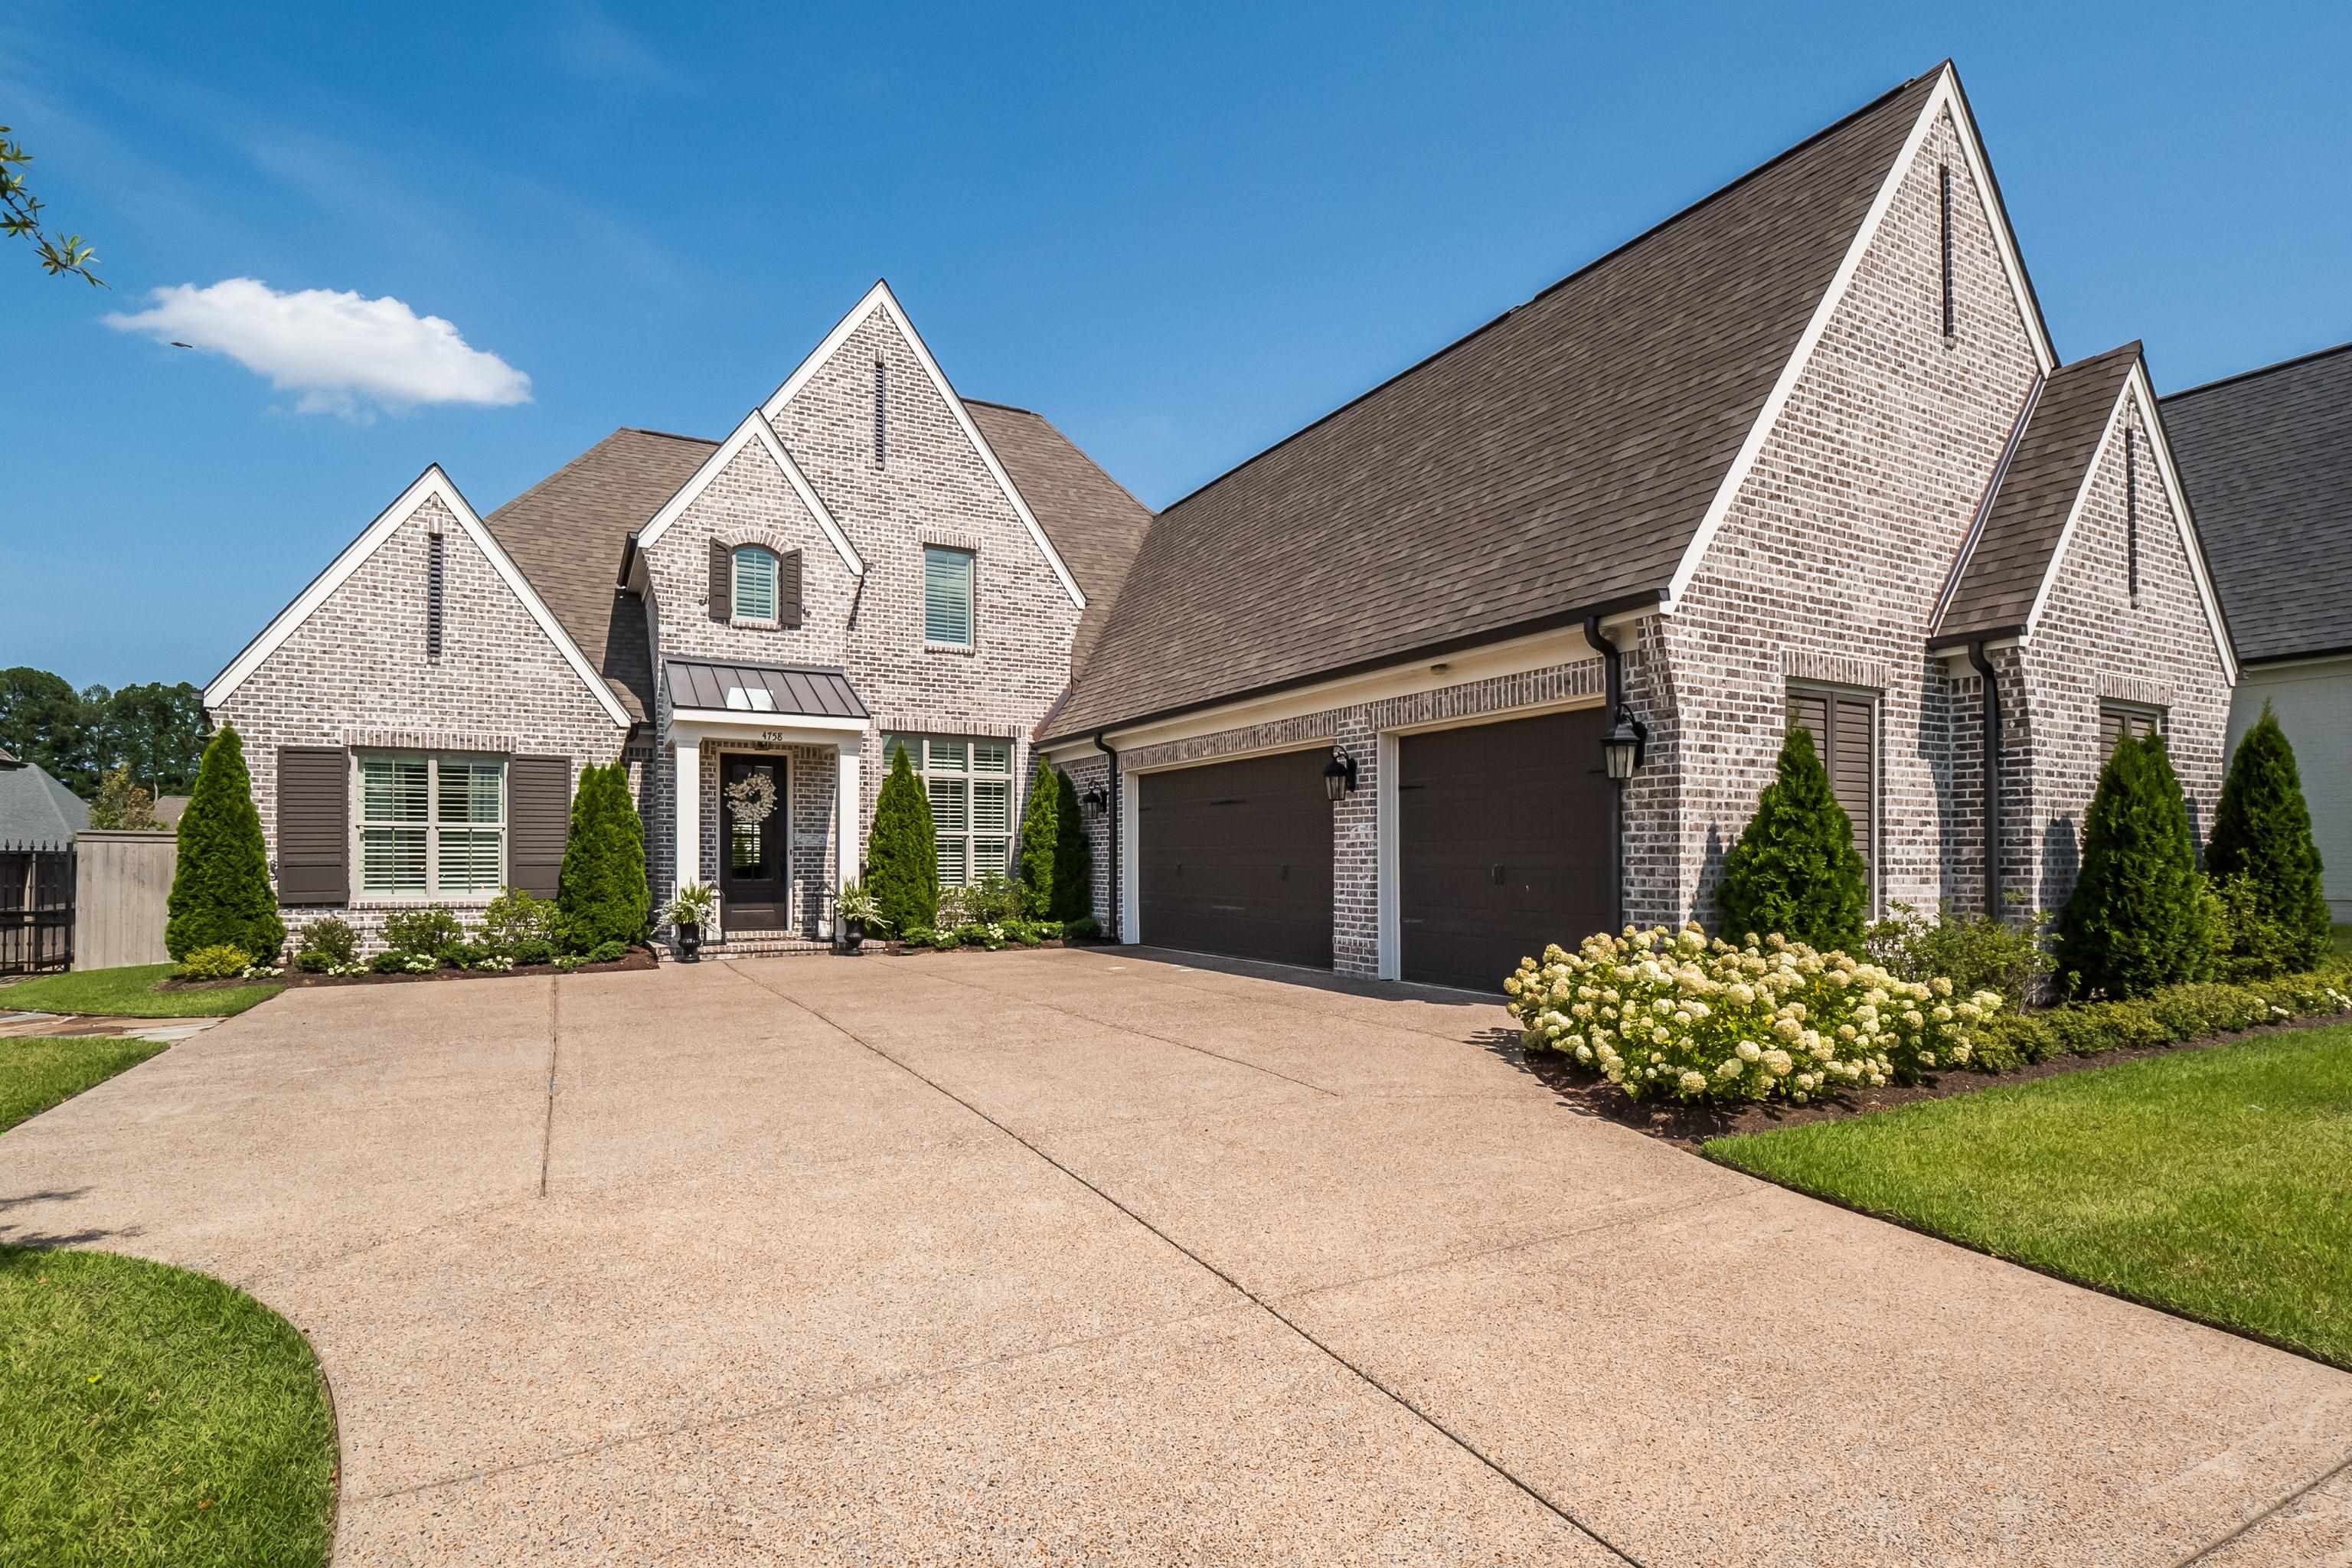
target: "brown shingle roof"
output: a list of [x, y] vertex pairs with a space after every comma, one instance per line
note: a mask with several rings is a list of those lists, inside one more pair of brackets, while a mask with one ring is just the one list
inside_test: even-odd
[[2126, 378], [2140, 357], [2141, 344], [2137, 341], [2058, 369], [2046, 380], [1988, 510], [1981, 533], [1932, 639], [1939, 644], [2021, 630], [2050, 570], [2059, 541]]
[[2164, 426], [2201, 536], [2208, 542], [2211, 574], [2240, 656], [2250, 662], [2352, 650], [2352, 343], [2174, 395], [2160, 405]]
[[1583, 609], [1636, 602], [1663, 592], [1935, 85], [1933, 73], [1907, 83], [1164, 510], [1150, 530], [1110, 620], [1051, 732], [1066, 736], [1546, 624]]
[[1073, 647], [1073, 668], [1084, 664], [1106, 624], [1151, 520], [1152, 513], [1043, 416], [1028, 410], [967, 398], [966, 407], [1088, 599]]
[[645, 721], [655, 708], [651, 656], [643, 605], [617, 595], [614, 575], [628, 535], [647, 521], [717, 448], [717, 442], [625, 427], [615, 431], [514, 500], [489, 514], [484, 521], [634, 720]]

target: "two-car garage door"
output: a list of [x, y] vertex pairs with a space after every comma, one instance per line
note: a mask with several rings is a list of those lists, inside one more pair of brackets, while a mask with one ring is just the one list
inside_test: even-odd
[[[1493, 990], [1523, 955], [1553, 940], [1570, 944], [1610, 924], [1609, 786], [1601, 771], [1601, 714], [1588, 710], [1400, 737], [1395, 787], [1398, 931], [1402, 978]], [[1140, 939], [1154, 944], [1324, 968], [1332, 963], [1334, 827], [1321, 773], [1329, 753], [1316, 749], [1141, 775], [1138, 781]]]

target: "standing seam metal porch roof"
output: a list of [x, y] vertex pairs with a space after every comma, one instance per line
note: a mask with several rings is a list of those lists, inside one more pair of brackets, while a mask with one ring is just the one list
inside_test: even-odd
[[1152, 523], [1094, 653], [1048, 732], [1056, 739], [1195, 708], [1537, 624], [1583, 608], [1634, 602], [1664, 593], [1939, 79], [1940, 68], [1895, 89], [1162, 511]]
[[674, 708], [864, 721], [870, 715], [842, 670], [837, 668], [733, 664], [674, 659], [666, 661], [666, 678]]

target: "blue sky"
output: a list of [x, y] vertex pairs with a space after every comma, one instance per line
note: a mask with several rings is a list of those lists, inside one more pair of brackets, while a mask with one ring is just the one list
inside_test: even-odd
[[[52, 218], [95, 242], [111, 292], [42, 277], [26, 247], [0, 248], [7, 481], [0, 495], [0, 666], [30, 662], [82, 683], [207, 678], [430, 460], [486, 512], [620, 424], [723, 436], [879, 276], [887, 276], [961, 391], [1042, 410], [1149, 503], [1160, 506], [1948, 54], [1959, 62], [2062, 357], [2143, 337], [2161, 392], [2352, 338], [2352, 205], [2341, 199], [2352, 134], [2340, 64], [2352, 51], [2352, 6], [2004, 5], [1688, 6], [1079, 6], [1013, 16], [994, 7], [501, 5], [138, 7], [32, 1], [0, 36], [0, 117], [39, 159], [28, 172]], [[166, 334], [288, 295], [269, 351], [279, 379], [102, 321], [161, 308]], [[317, 322], [397, 346], [399, 366], [354, 391], [303, 356]], [[268, 286], [240, 301], [216, 286], [241, 278]]]

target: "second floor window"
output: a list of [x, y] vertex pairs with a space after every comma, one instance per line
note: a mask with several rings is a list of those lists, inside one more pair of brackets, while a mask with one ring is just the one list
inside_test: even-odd
[[737, 619], [772, 621], [777, 618], [777, 558], [771, 551], [755, 545], [738, 548], [733, 553], [732, 609]]
[[929, 643], [969, 648], [973, 643], [973, 557], [971, 552], [927, 545], [924, 552], [924, 587], [925, 640]]

